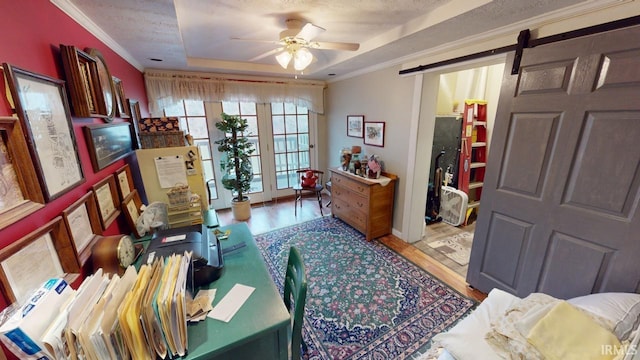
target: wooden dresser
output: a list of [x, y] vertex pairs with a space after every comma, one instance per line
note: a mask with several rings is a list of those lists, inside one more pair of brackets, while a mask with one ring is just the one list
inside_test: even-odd
[[397, 176], [389, 173], [382, 173], [379, 179], [368, 179], [337, 169], [331, 169], [331, 180], [332, 216], [337, 217], [344, 221], [364, 234], [368, 241], [390, 233], [392, 229], [395, 182], [397, 181]]

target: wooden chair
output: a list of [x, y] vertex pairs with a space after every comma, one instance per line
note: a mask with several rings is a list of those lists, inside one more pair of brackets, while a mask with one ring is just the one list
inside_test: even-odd
[[306, 272], [302, 256], [298, 250], [294, 246], [290, 247], [284, 285], [284, 303], [292, 318], [292, 323], [290, 341], [290, 355], [292, 360], [299, 360], [301, 353], [301, 346], [305, 353], [308, 349], [302, 337], [302, 326], [304, 318], [307, 288]]
[[[299, 201], [302, 209], [302, 196], [304, 192], [310, 192], [315, 193], [320, 210], [322, 216], [323, 214], [322, 196], [321, 193], [323, 189], [323, 176], [324, 172], [319, 170], [311, 169], [302, 169], [296, 171], [298, 178], [298, 183], [293, 186], [294, 193], [295, 197], [294, 206], [295, 210], [294, 212], [297, 217], [297, 205]], [[317, 178], [314, 186], [309, 187], [303, 186], [302, 176], [308, 171], [312, 171]]]

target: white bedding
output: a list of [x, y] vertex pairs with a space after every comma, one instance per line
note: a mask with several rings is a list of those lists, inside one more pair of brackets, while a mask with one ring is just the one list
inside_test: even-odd
[[[437, 351], [432, 351], [423, 358], [427, 360], [457, 360], [501, 360], [510, 358], [510, 354], [499, 354], [500, 350], [485, 340], [485, 334], [496, 330], [496, 323], [505, 318], [505, 312], [520, 308], [523, 312], [523, 320], [520, 324], [542, 316], [531, 316], [533, 312], [525, 312], [533, 307], [522, 307], [526, 299], [521, 299], [498, 289], [494, 289], [489, 293], [487, 298], [468, 316], [460, 321], [452, 328], [433, 337], [433, 350], [439, 347], [440, 355], [435, 355]], [[611, 356], [607, 357], [603, 354], [595, 355], [594, 358], [602, 358], [632, 360], [640, 360], [640, 332], [638, 328], [640, 321], [640, 294], [618, 293], [602, 293], [589, 295], [568, 300], [567, 302], [589, 316], [594, 322], [610, 331], [622, 342], [622, 349], [609, 349], [602, 345], [603, 353], [609, 352]], [[539, 294], [531, 294], [538, 299], [547, 299], [549, 309], [552, 305], [564, 301]], [[524, 359], [530, 359], [529, 354], [525, 353]], [[539, 312], [544, 307], [537, 307]], [[528, 327], [523, 325], [517, 329]], [[528, 324], [529, 329], [533, 324]]]

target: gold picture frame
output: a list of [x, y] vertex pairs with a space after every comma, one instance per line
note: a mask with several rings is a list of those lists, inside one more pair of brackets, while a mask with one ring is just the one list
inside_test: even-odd
[[99, 216], [103, 231], [106, 230], [115, 220], [121, 212], [120, 209], [120, 204], [117, 191], [115, 176], [112, 174], [92, 186], [93, 193], [97, 206]]
[[78, 274], [80, 270], [68, 232], [61, 216], [58, 216], [43, 226], [0, 250], [0, 289], [7, 300], [11, 302], [23, 302], [30, 294], [47, 280], [53, 277], [67, 277], [66, 274]]
[[0, 117], [0, 230], [18, 221], [44, 207], [44, 197], [37, 176], [35, 168], [31, 160], [22, 129], [18, 119], [11, 117]]
[[97, 93], [100, 89], [97, 61], [88, 54], [78, 49], [74, 46], [60, 44], [60, 50], [71, 103], [71, 108], [75, 116], [87, 118], [92, 117], [101, 117], [106, 116], [105, 104]]
[[88, 192], [75, 202], [64, 210], [62, 215], [73, 245], [78, 263], [83, 267], [91, 255], [91, 249], [96, 240], [98, 235], [102, 235], [102, 230], [96, 202], [92, 192]]

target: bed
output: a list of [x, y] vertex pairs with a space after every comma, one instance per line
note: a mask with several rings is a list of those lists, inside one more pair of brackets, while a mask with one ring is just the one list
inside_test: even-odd
[[495, 288], [480, 305], [469, 315], [448, 330], [434, 336], [431, 350], [420, 359], [427, 360], [492, 360], [513, 359], [536, 360], [542, 359], [583, 360], [599, 359], [616, 360], [640, 360], [640, 335], [638, 330], [640, 319], [640, 294], [628, 293], [599, 293], [563, 300], [539, 293], [534, 293], [524, 298], [520, 298]]

